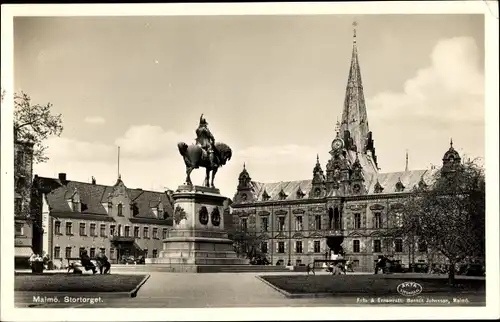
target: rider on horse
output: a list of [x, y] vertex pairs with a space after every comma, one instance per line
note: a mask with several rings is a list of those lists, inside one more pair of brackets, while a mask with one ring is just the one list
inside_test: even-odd
[[200, 117], [199, 125], [196, 131], [197, 138], [196, 139], [196, 143], [200, 145], [208, 154], [210, 165], [212, 168], [216, 166], [214, 158], [215, 141], [214, 137], [211, 132], [208, 128], [208, 124], [202, 114]]

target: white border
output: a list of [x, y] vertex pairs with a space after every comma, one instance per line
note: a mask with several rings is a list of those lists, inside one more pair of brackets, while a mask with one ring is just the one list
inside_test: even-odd
[[[7, 92], [1, 110], [1, 172], [1, 215], [2, 257], [1, 266], [1, 315], [1, 320], [44, 321], [76, 321], [87, 312], [86, 320], [93, 318], [100, 321], [130, 320], [173, 320], [177, 321], [194, 320], [289, 320], [376, 319], [433, 318], [478, 319], [499, 317], [499, 247], [498, 230], [499, 226], [498, 151], [499, 142], [498, 121], [498, 56], [498, 3], [494, 1], [428, 1], [403, 2], [317, 3], [260, 3], [204, 4], [113, 4], [87, 5], [83, 4], [59, 5], [2, 5], [1, 44], [1, 85]], [[461, 307], [434, 307], [430, 310], [420, 307], [372, 307], [290, 308], [243, 308], [207, 309], [78, 309], [78, 313], [72, 309], [14, 309], [13, 282], [12, 276], [13, 266], [13, 232], [13, 177], [12, 173], [13, 165], [12, 151], [13, 147], [12, 119], [13, 67], [13, 16], [72, 16], [216, 15], [359, 14], [445, 14], [485, 14], [485, 31], [486, 125], [486, 151], [485, 164], [487, 179], [487, 308]]]

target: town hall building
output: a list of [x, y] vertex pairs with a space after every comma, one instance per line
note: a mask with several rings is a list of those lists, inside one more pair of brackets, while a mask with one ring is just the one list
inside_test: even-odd
[[[398, 223], [389, 214], [401, 207], [401, 199], [409, 194], [414, 187], [430, 185], [434, 174], [441, 169], [413, 170], [388, 173], [380, 173], [373, 135], [369, 127], [357, 50], [356, 37], [354, 32], [352, 55], [341, 122], [337, 122], [336, 135], [332, 141], [329, 158], [325, 172], [318, 157], [312, 172], [312, 178], [306, 180], [271, 183], [253, 181], [250, 174], [251, 170], [244, 167], [239, 176], [237, 189], [231, 206], [235, 227], [256, 239], [257, 251], [264, 253], [273, 265], [296, 265], [313, 263], [313, 259], [323, 259], [333, 252], [344, 251], [347, 259], [352, 261], [355, 271], [372, 271], [378, 255], [389, 255], [404, 265], [411, 263], [426, 262], [427, 246], [422, 242], [416, 241], [412, 246], [402, 238], [387, 237], [383, 232]], [[443, 159], [444, 166], [460, 163], [460, 157], [451, 144]]]

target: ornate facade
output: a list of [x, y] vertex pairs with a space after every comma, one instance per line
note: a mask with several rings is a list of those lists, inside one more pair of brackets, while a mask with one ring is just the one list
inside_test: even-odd
[[[373, 137], [369, 127], [357, 50], [356, 37], [354, 34], [352, 56], [341, 122], [337, 122], [336, 135], [331, 145], [330, 156], [324, 172], [318, 157], [312, 172], [312, 178], [308, 180], [273, 183], [254, 182], [245, 166], [239, 176], [237, 189], [232, 205], [233, 221], [237, 228], [256, 238], [261, 252], [266, 253], [272, 264], [298, 265], [312, 263], [314, 259], [321, 259], [342, 249], [353, 263], [356, 270], [372, 271], [378, 255], [389, 254], [406, 266], [411, 262], [426, 262], [429, 250], [422, 242], [408, 243], [402, 238], [387, 238], [383, 231], [397, 223], [390, 214], [399, 207], [401, 198], [410, 193], [414, 186], [428, 185], [437, 169], [416, 170], [387, 173], [379, 172]], [[443, 169], [453, 170], [453, 163], [460, 163], [460, 157], [451, 144], [443, 159]]]

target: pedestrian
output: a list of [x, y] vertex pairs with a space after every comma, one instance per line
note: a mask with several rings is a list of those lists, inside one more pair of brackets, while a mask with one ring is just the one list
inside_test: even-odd
[[110, 268], [111, 266], [109, 261], [106, 255], [105, 254], [104, 250], [100, 250], [102, 251], [97, 255], [96, 260], [99, 266], [100, 274], [109, 274], [110, 272]]
[[313, 275], [315, 275], [314, 264], [310, 263], [307, 266], [307, 272], [308, 276], [310, 273], [311, 271]]
[[86, 250], [83, 250], [81, 254], [80, 255], [80, 260], [82, 265], [85, 269], [86, 270], [92, 270], [93, 274], [96, 274], [97, 270], [94, 264], [92, 263], [90, 258]]

